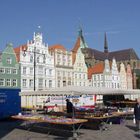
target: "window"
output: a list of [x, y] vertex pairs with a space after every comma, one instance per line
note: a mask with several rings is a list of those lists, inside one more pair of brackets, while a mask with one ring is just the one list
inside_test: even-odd
[[52, 80], [49, 80], [49, 88], [52, 88]]
[[83, 74], [83, 79], [85, 79], [85, 74]]
[[39, 79], [39, 88], [43, 88], [43, 79]]
[[23, 87], [26, 87], [26, 84], [27, 80], [25, 79], [23, 79], [22, 82]]
[[63, 71], [63, 77], [65, 77], [65, 71]]
[[31, 76], [33, 73], [33, 69], [34, 68], [30, 67], [30, 72]]
[[12, 84], [13, 87], [16, 87], [17, 85], [17, 79], [13, 79]]
[[6, 79], [6, 86], [11, 86], [11, 80], [10, 79]]
[[7, 58], [7, 64], [11, 64], [12, 63], [12, 59], [11, 58]]
[[47, 80], [45, 80], [45, 87], [47, 87]]
[[57, 76], [60, 76], [60, 71], [58, 71], [57, 74]]
[[0, 74], [4, 74], [4, 68], [0, 68]]
[[52, 69], [49, 69], [49, 75], [52, 75]]
[[58, 87], [60, 87], [60, 80], [58, 80]]
[[32, 64], [33, 60], [33, 56], [30, 56], [30, 61]]
[[39, 63], [39, 57], [37, 57], [37, 63]]
[[71, 85], [71, 81], [68, 81], [68, 85]]
[[13, 74], [17, 74], [17, 69], [13, 69]]
[[101, 80], [103, 80], [103, 75], [101, 75]]
[[5, 70], [6, 72], [4, 73], [8, 74], [11, 74], [11, 69], [10, 68], [6, 68]]
[[43, 60], [44, 65], [46, 63], [46, 59], [44, 55]]
[[75, 74], [75, 78], [77, 78], [77, 74]]
[[30, 79], [29, 82], [29, 87], [33, 87], [33, 79]]
[[81, 79], [81, 74], [79, 74], [79, 79]]
[[5, 80], [4, 79], [0, 79], [0, 86], [5, 86], [5, 82], [4, 84]]
[[38, 72], [38, 74], [43, 74], [43, 67], [39, 67]]
[[83, 84], [85, 87], [85, 82]]
[[23, 74], [26, 74], [26, 67], [23, 67]]

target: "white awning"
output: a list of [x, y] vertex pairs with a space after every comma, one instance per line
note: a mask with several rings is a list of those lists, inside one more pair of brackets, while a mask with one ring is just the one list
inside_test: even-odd
[[140, 90], [138, 89], [119, 89], [99, 88], [89, 87], [67, 86], [68, 87], [57, 88], [44, 91], [28, 91], [22, 92], [20, 93], [21, 97], [23, 95], [45, 95], [49, 96], [50, 94], [50, 96], [57, 95], [82, 95], [86, 94], [95, 95], [108, 95], [113, 94], [111, 95], [117, 94], [117, 95], [121, 94], [126, 95], [135, 95], [140, 94]]

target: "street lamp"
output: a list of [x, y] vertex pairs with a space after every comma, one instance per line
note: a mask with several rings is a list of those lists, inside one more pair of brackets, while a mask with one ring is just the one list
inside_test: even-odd
[[[35, 83], [36, 79], [36, 47], [34, 45], [34, 53], [33, 51], [34, 57], [33, 55], [34, 59], [34, 66], [33, 64], [34, 68], [34, 92], [36, 89], [36, 81]], [[26, 56], [27, 48], [25, 46], [23, 49], [23, 56], [25, 57]]]
[[[46, 55], [38, 52], [36, 52], [36, 46], [34, 46], [33, 56], [34, 60], [33, 58], [34, 62], [33, 60], [34, 73], [34, 91], [36, 91], [36, 54], [44, 55], [43, 56], [43, 63], [45, 63], [45, 61], [44, 61], [46, 57], [44, 56]], [[25, 57], [26, 56], [27, 48], [24, 47], [23, 50], [23, 56]], [[38, 57], [39, 57], [39, 56], [38, 55]]]

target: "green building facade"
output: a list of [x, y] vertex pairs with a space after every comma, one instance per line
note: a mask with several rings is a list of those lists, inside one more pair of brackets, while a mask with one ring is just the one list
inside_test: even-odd
[[14, 53], [13, 45], [11, 44], [7, 44], [6, 48], [5, 49], [0, 55], [0, 88], [13, 89], [20, 89], [20, 65], [17, 61], [15, 51]]

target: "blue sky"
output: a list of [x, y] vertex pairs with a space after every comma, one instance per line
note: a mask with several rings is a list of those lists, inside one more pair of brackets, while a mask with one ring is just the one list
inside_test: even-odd
[[104, 32], [107, 32], [107, 35], [109, 50], [112, 51], [129, 48], [134, 48], [140, 57], [140, 7], [140, 0], [0, 0], [0, 50], [3, 50], [8, 42], [12, 42], [15, 48], [16, 47], [27, 42], [27, 40], [31, 40], [33, 36], [33, 32], [37, 32], [38, 30], [37, 28], [39, 24], [41, 27], [40, 31], [43, 32], [44, 42], [49, 44], [49, 46], [56, 44], [61, 44], [65, 46], [69, 50], [71, 50], [75, 43], [77, 38], [79, 22], [82, 26], [84, 36], [87, 43], [90, 48], [94, 48], [99, 50], [103, 50], [104, 40]]

